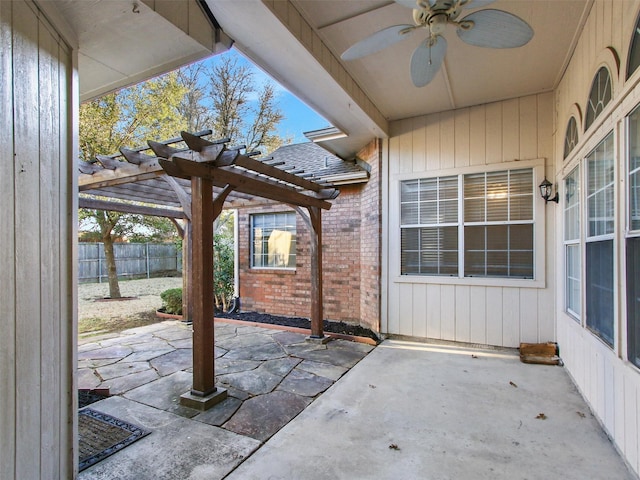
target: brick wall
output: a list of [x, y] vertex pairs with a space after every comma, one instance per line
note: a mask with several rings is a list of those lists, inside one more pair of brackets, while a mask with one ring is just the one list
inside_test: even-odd
[[380, 178], [382, 153], [382, 141], [374, 140], [358, 153], [358, 158], [366, 162], [370, 168], [370, 180], [363, 189], [360, 196], [361, 210], [361, 225], [360, 266], [361, 270], [360, 301], [361, 324], [370, 328], [376, 332], [380, 332], [381, 286], [381, 243], [382, 233], [381, 228], [382, 202]]
[[[379, 180], [380, 144], [376, 140], [362, 151], [359, 157], [371, 165], [371, 180], [366, 184], [347, 185], [340, 187], [340, 195], [333, 201], [331, 210], [322, 210], [323, 242], [323, 281], [324, 319], [359, 323], [379, 332], [380, 284], [380, 213], [381, 205]], [[239, 233], [240, 295], [242, 310], [263, 312], [279, 315], [310, 317], [310, 249], [308, 228], [301, 216], [297, 215], [296, 227], [297, 243], [295, 270], [261, 269], [250, 269], [250, 215], [256, 213], [270, 213], [292, 211], [287, 205], [266, 204], [261, 206], [240, 209], [238, 213]]]

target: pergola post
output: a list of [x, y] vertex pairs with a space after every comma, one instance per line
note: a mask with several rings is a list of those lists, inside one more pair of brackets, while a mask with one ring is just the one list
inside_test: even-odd
[[190, 276], [191, 281], [193, 334], [193, 385], [191, 391], [181, 395], [181, 404], [204, 411], [227, 397], [227, 390], [215, 388], [214, 357], [214, 314], [213, 291], [213, 222], [214, 218], [213, 197], [213, 185], [210, 179], [194, 176], [191, 180], [192, 197], [191, 202], [192, 228], [191, 256], [192, 260]]
[[322, 277], [323, 273], [322, 266], [322, 232], [321, 209], [317, 207], [308, 207], [310, 219], [311, 269], [311, 339], [321, 339], [324, 337], [323, 330], [323, 284]]

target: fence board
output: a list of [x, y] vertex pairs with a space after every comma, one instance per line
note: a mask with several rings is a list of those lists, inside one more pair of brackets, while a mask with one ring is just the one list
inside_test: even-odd
[[[163, 244], [115, 243], [114, 248], [114, 254], [116, 258], [116, 268], [120, 279], [143, 276], [150, 277], [165, 272], [182, 271], [182, 252], [176, 245], [168, 243]], [[84, 283], [91, 282], [100, 282], [107, 278], [107, 271], [103, 243], [80, 243], [78, 252], [79, 262], [79, 281]]]

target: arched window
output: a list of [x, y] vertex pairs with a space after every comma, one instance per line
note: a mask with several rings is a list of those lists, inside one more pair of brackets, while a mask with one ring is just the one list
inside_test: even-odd
[[593, 81], [589, 96], [588, 103], [586, 110], [585, 131], [589, 128], [597, 117], [604, 109], [611, 99], [612, 95], [611, 78], [608, 69], [605, 67], [601, 67], [598, 71]]
[[630, 46], [627, 67], [627, 73], [626, 78], [628, 79], [635, 71], [640, 65], [640, 15], [637, 20], [634, 28]]
[[576, 119], [572, 116], [569, 121], [567, 127], [565, 136], [564, 149], [564, 155], [565, 160], [578, 142], [578, 131]]

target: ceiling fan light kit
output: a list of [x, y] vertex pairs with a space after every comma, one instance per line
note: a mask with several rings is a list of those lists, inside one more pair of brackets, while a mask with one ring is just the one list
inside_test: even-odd
[[407, 24], [388, 27], [373, 34], [354, 44], [341, 55], [342, 60], [355, 60], [379, 51], [407, 38], [413, 31], [422, 28], [427, 30], [428, 36], [416, 49], [411, 57], [410, 70], [411, 77], [415, 87], [421, 87], [430, 83], [440, 69], [447, 50], [447, 43], [443, 35], [448, 25], [454, 25], [460, 39], [470, 45], [488, 48], [516, 48], [524, 45], [530, 41], [534, 33], [532, 28], [523, 20], [515, 15], [501, 10], [493, 9], [478, 10], [457, 21], [464, 8], [481, 8], [491, 3], [495, 0], [394, 0], [399, 4], [413, 9], [414, 25]]

